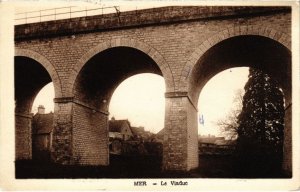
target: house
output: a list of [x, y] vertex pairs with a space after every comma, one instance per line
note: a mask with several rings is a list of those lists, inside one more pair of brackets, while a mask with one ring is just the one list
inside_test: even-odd
[[44, 106], [40, 105], [38, 108], [38, 112], [33, 116], [32, 125], [32, 153], [33, 159], [38, 160], [49, 160], [50, 158], [50, 150], [52, 143], [53, 122], [53, 118], [54, 116], [52, 112], [47, 114], [45, 114], [45, 110]]
[[155, 141], [162, 143], [163, 143], [165, 131], [164, 127], [163, 129], [161, 129], [157, 134], [156, 132]]
[[234, 140], [225, 140], [225, 138], [223, 137], [217, 137], [213, 135], [209, 135], [206, 137], [201, 136], [198, 138], [199, 144], [199, 154], [201, 155], [205, 154], [212, 155], [224, 155], [231, 154], [234, 152], [236, 141]]
[[131, 123], [127, 120], [115, 120], [115, 118], [113, 116], [109, 122], [109, 145], [110, 153], [113, 154], [122, 154], [120, 153], [124, 152], [124, 142], [125, 142], [132, 139], [133, 138], [133, 134], [130, 124]]
[[147, 141], [151, 140], [151, 139], [153, 135], [154, 134], [149, 131], [145, 131], [144, 127], [140, 127], [142, 126], [138, 127], [131, 127], [133, 132], [134, 138], [136, 140]]
[[198, 139], [199, 154], [214, 154], [216, 149], [215, 142], [218, 139], [213, 135], [208, 135], [207, 137], [203, 136], [200, 136]]
[[116, 139], [120, 139], [124, 141], [126, 141], [132, 138], [133, 136], [133, 132], [132, 132], [130, 124], [128, 120], [115, 120], [115, 119], [113, 116], [109, 122], [109, 138]]

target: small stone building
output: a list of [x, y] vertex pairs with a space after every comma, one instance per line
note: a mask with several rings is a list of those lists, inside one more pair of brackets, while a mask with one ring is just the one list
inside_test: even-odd
[[199, 143], [199, 154], [202, 155], [225, 155], [232, 154], [234, 151], [236, 143], [236, 140], [225, 140], [225, 138], [223, 137], [216, 137], [212, 135], [211, 137], [210, 135], [207, 137], [201, 137], [201, 135], [198, 139]]
[[130, 124], [128, 120], [115, 120], [115, 118], [113, 116], [112, 118], [109, 122], [109, 149], [111, 154], [120, 154], [124, 151], [123, 147], [124, 148], [123, 144], [124, 142], [133, 138], [133, 135]]
[[109, 138], [117, 138], [126, 141], [132, 138], [133, 136], [133, 135], [130, 124], [128, 120], [115, 120], [115, 119], [113, 116], [112, 118], [109, 122]]
[[40, 105], [38, 108], [38, 112], [33, 116], [32, 125], [32, 151], [33, 159], [36, 160], [40, 160], [44, 161], [46, 160], [50, 160], [50, 150], [52, 143], [53, 122], [53, 116], [54, 116], [52, 112], [47, 114], [45, 114], [45, 110], [44, 106]]

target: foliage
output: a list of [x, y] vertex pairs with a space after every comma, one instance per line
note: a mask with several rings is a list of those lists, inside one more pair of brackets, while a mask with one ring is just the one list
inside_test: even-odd
[[244, 91], [240, 89], [236, 91], [236, 94], [233, 103], [233, 109], [228, 113], [224, 119], [221, 119], [216, 122], [216, 124], [219, 128], [226, 138], [232, 140], [237, 138], [237, 132], [239, 125], [238, 121], [238, 117], [241, 112], [242, 108], [243, 92]]
[[275, 81], [261, 71], [256, 69], [250, 69], [249, 78], [245, 86], [245, 93], [243, 97], [243, 106], [237, 122], [239, 125], [237, 131], [238, 136], [237, 143], [237, 147], [240, 157], [248, 163], [251, 162], [254, 164], [260, 163], [263, 168], [271, 162], [275, 162], [279, 165], [282, 157], [283, 141], [284, 115], [284, 108], [283, 93]]
[[238, 132], [239, 140], [244, 138], [255, 139], [259, 143], [272, 148], [277, 151], [281, 151], [282, 149], [284, 121], [284, 113], [283, 94], [278, 86], [267, 74], [263, 74], [261, 70], [250, 69], [249, 79], [245, 86], [245, 94], [243, 97], [243, 106], [242, 111], [238, 117], [238, 124], [239, 122]]

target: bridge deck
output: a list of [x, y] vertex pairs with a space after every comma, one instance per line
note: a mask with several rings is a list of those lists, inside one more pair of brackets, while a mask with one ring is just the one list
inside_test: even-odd
[[85, 33], [95, 31], [99, 31], [112, 30], [120, 28], [124, 28], [139, 27], [151, 25], [157, 25], [180, 22], [185, 22], [189, 20], [193, 21], [194, 20], [217, 19], [235, 17], [245, 17], [247, 16], [271, 14], [285, 12], [290, 12], [290, 7], [235, 7], [231, 6], [227, 7], [207, 6], [188, 6], [184, 7], [180, 6], [171, 6], [169, 7], [165, 7], [123, 12], [101, 15], [75, 18], [27, 24], [17, 25], [15, 27], [15, 40], [32, 38], [47, 37], [63, 35], [70, 35], [78, 33]]

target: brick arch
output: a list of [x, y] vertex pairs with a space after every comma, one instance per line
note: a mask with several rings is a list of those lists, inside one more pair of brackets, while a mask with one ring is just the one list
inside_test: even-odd
[[34, 51], [26, 49], [15, 48], [15, 56], [21, 56], [30, 58], [36, 61], [42, 65], [46, 70], [49, 74], [53, 83], [54, 88], [55, 92], [55, 97], [61, 97], [61, 86], [60, 79], [55, 69], [48, 59], [42, 55]]
[[202, 56], [205, 52], [218, 43], [229, 38], [237, 36], [248, 35], [254, 35], [266, 37], [272, 39], [281, 44], [291, 51], [291, 36], [283, 32], [277, 30], [270, 27], [266, 27], [257, 25], [245, 25], [243, 26], [238, 26], [230, 28], [227, 28], [223, 30], [202, 42], [198, 47], [190, 56], [182, 70], [180, 78], [180, 82], [178, 88], [184, 91], [188, 91], [188, 80], [191, 76], [191, 72], [197, 62]]
[[165, 80], [166, 88], [166, 92], [170, 91], [174, 89], [174, 82], [172, 73], [170, 69], [169, 65], [164, 58], [156, 49], [145, 43], [134, 39], [120, 38], [116, 38], [118, 39], [112, 39], [109, 41], [104, 42], [92, 48], [79, 59], [77, 64], [73, 69], [69, 78], [69, 82], [71, 82], [70, 91], [71, 94], [73, 89], [73, 88], [76, 78], [80, 71], [83, 67], [92, 57], [101, 52], [107, 49], [117, 47], [128, 47], [137, 49], [143, 52], [153, 59], [160, 69], [162, 73]]

